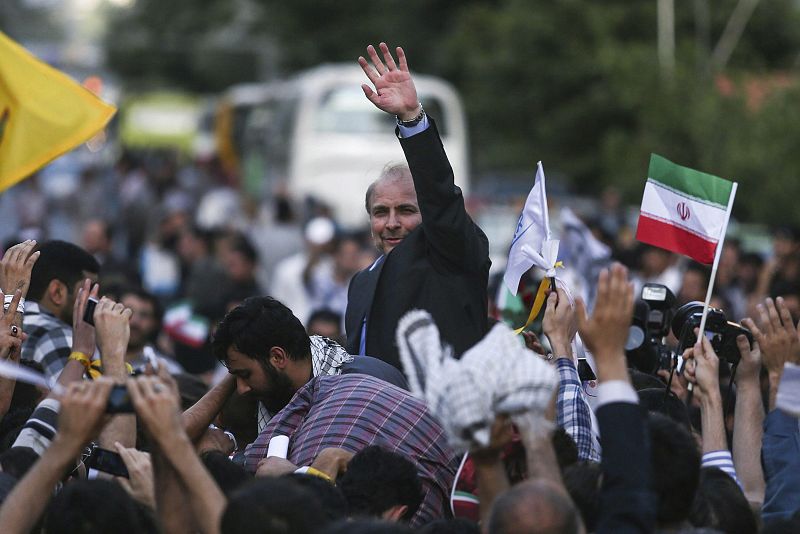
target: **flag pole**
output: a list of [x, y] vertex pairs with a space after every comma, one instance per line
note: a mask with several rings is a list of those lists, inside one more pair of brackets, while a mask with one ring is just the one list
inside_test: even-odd
[[738, 186], [738, 182], [733, 182], [730, 196], [726, 212], [725, 221], [723, 225], [716, 250], [706, 297], [704, 304], [702, 316], [697, 339], [700, 340], [704, 334], [709, 305], [713, 290], [717, 271], [731, 214], [734, 201]]

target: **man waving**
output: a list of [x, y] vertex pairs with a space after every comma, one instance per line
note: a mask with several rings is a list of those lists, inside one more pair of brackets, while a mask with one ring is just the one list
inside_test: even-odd
[[434, 120], [426, 114], [418, 98], [403, 50], [397, 47], [397, 64], [385, 43], [380, 43], [383, 61], [373, 46], [367, 48], [372, 66], [361, 56], [358, 61], [373, 86], [362, 85], [366, 97], [378, 108], [397, 117], [397, 134], [409, 165], [389, 165], [368, 189], [365, 200], [374, 242], [383, 255], [375, 263], [354, 277], [349, 287], [346, 320], [349, 353], [368, 354], [401, 368], [394, 334], [399, 320], [410, 309], [425, 309], [433, 316], [445, 341], [459, 355], [483, 337], [487, 330], [487, 286], [489, 269], [488, 238], [466, 213], [462, 192], [454, 183], [453, 171], [445, 153]]

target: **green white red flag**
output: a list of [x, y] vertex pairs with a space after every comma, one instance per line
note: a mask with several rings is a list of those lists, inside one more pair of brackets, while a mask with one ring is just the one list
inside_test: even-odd
[[702, 264], [713, 264], [719, 242], [723, 241], [732, 202], [733, 182], [708, 174], [677, 165], [658, 155], [652, 153], [636, 234], [636, 240], [688, 256]]

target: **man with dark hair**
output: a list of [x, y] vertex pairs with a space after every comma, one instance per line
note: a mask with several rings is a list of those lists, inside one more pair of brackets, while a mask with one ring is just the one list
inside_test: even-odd
[[480, 340], [487, 331], [489, 257], [487, 236], [467, 215], [461, 190], [454, 184], [454, 174], [443, 148], [435, 122], [423, 111], [402, 49], [397, 47], [398, 65], [385, 43], [380, 43], [383, 61], [373, 46], [366, 48], [373, 67], [362, 56], [358, 61], [374, 88], [362, 84], [365, 95], [379, 109], [397, 117], [397, 133], [409, 166], [388, 166], [377, 181], [367, 190], [366, 203], [373, 239], [382, 256], [368, 268], [355, 275], [350, 284], [346, 314], [347, 348], [352, 353], [371, 354], [397, 367], [401, 366], [394, 335], [400, 318], [412, 309], [425, 309], [433, 317], [445, 342], [453, 346], [456, 355], [460, 355]]
[[73, 314], [74, 303], [79, 289], [85, 279], [97, 280], [99, 268], [97, 260], [90, 254], [76, 245], [67, 242], [54, 240], [43, 243], [39, 248], [40, 256], [33, 268], [23, 322], [24, 329], [28, 336], [22, 346], [22, 358], [37, 361], [41, 364], [47, 377], [57, 376], [65, 365], [71, 353]]
[[317, 531], [329, 522], [321, 505], [311, 491], [290, 479], [284, 478], [265, 478], [257, 479], [243, 486], [231, 495], [221, 519], [220, 530], [222, 534], [310, 534]]
[[154, 345], [162, 326], [163, 314], [162, 306], [154, 295], [139, 287], [131, 286], [120, 291], [119, 302], [132, 311], [130, 319], [130, 336], [125, 357], [125, 361], [131, 365], [134, 370], [143, 370], [148, 362], [147, 354], [160, 357], [168, 366], [171, 374], [176, 374], [184, 371], [177, 363], [161, 354], [156, 352]]
[[650, 442], [652, 458], [653, 488], [657, 497], [657, 524], [661, 529], [687, 527], [687, 520], [691, 511], [700, 475], [701, 457], [695, 440], [686, 427], [664, 415], [651, 412], [649, 416]]
[[342, 316], [338, 313], [329, 309], [317, 309], [310, 314], [307, 323], [307, 331], [309, 335], [318, 335], [332, 339], [340, 344], [347, 341], [342, 338]]
[[[379, 360], [366, 356], [352, 356], [336, 343], [328, 339], [317, 336], [309, 337], [301, 323], [285, 305], [270, 297], [251, 297], [229, 312], [217, 327], [212, 344], [214, 354], [236, 378], [236, 388], [240, 395], [249, 394], [259, 399], [269, 413], [273, 414], [281, 410], [289, 401], [296, 391], [316, 376], [355, 373], [368, 374], [403, 388], [407, 388], [405, 377], [395, 368]], [[262, 409], [259, 415], [259, 430], [263, 429], [269, 417]]]
[[337, 482], [347, 501], [351, 516], [372, 516], [393, 521], [409, 521], [419, 507], [422, 500], [422, 486], [413, 463], [398, 454], [387, 451], [378, 446], [370, 446], [356, 453], [348, 464], [346, 472]]

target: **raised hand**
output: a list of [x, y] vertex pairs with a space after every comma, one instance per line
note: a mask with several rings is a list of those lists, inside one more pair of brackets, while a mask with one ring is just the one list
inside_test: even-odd
[[123, 363], [130, 335], [130, 326], [129, 322], [132, 312], [129, 308], [103, 296], [97, 305], [94, 314], [95, 327], [104, 367], [107, 371], [108, 364], [114, 363], [119, 364]]
[[21, 290], [23, 298], [27, 295], [33, 266], [40, 255], [40, 251], [32, 252], [38, 243], [33, 240], [27, 240], [8, 249], [5, 253], [0, 261], [0, 288], [10, 293], [17, 289]]
[[575, 336], [577, 329], [576, 315], [573, 307], [570, 303], [565, 291], [559, 288], [555, 292], [551, 292], [548, 297], [542, 325], [544, 334], [548, 337], [552, 349], [556, 357], [572, 357], [571, 342]]
[[691, 354], [685, 353], [684, 358], [691, 357], [695, 363], [692, 372], [686, 374], [690, 382], [696, 384], [703, 396], [720, 397], [719, 384], [719, 359], [710, 342], [704, 335], [697, 342], [693, 348]]
[[[7, 359], [18, 360], [20, 349], [23, 339], [23, 334], [21, 330], [15, 323], [17, 305], [22, 297], [22, 291], [17, 289], [11, 302], [7, 310], [4, 311], [0, 320], [0, 360]], [[0, 291], [0, 300], [4, 299], [3, 291]]]
[[383, 111], [396, 115], [402, 120], [412, 120], [420, 113], [421, 109], [414, 84], [408, 68], [406, 57], [401, 47], [396, 48], [399, 67], [395, 62], [386, 43], [379, 44], [385, 63], [381, 59], [372, 44], [367, 47], [367, 52], [374, 66], [370, 66], [367, 60], [362, 56], [358, 57], [358, 62], [367, 76], [374, 86], [374, 90], [368, 84], [362, 84], [362, 88], [367, 98], [377, 107]]
[[72, 350], [85, 354], [90, 357], [94, 354], [96, 340], [95, 337], [95, 327], [83, 320], [85, 310], [89, 297], [97, 299], [99, 291], [99, 284], [92, 285], [91, 279], [85, 279], [75, 299], [73, 311], [73, 335]]
[[800, 342], [796, 328], [792, 321], [791, 315], [782, 297], [778, 297], [777, 301], [773, 302], [772, 298], [767, 298], [763, 304], [759, 304], [757, 308], [759, 313], [758, 324], [749, 318], [744, 320], [743, 324], [750, 329], [761, 350], [763, 363], [769, 372], [773, 374], [781, 374], [783, 367], [786, 362], [800, 363]]
[[746, 382], [751, 383], [757, 386], [759, 383], [759, 378], [762, 361], [761, 351], [758, 342], [754, 343], [752, 349], [746, 336], [739, 335], [736, 341], [741, 356], [739, 364], [736, 368], [735, 379], [737, 386], [741, 387]]
[[163, 451], [167, 450], [189, 440], [181, 423], [179, 397], [173, 386], [156, 376], [139, 376], [141, 377], [128, 379], [127, 386], [135, 411], [148, 434], [152, 437]]
[[578, 329], [582, 339], [594, 356], [598, 369], [598, 379], [602, 381], [607, 380], [629, 380], [624, 352], [624, 346], [632, 319], [634, 304], [633, 286], [628, 282], [627, 269], [619, 264], [614, 264], [610, 271], [604, 269], [600, 274], [598, 283], [596, 303], [591, 317], [588, 317], [585, 304], [580, 298], [576, 299], [576, 308], [578, 320]]
[[153, 469], [150, 454], [138, 450], [134, 448], [127, 448], [117, 442], [115, 448], [122, 459], [128, 471], [129, 478], [115, 477], [116, 481], [124, 488], [133, 499], [153, 510], [155, 509], [156, 505]]
[[335, 483], [337, 477], [346, 472], [348, 463], [355, 454], [340, 448], [330, 447], [322, 450], [313, 461], [311, 467], [325, 474]]
[[56, 435], [56, 442], [76, 455], [87, 442], [99, 433], [103, 423], [103, 419], [109, 394], [113, 385], [113, 381], [102, 377], [93, 381], [79, 381], [70, 383], [60, 400], [61, 405], [58, 418], [58, 431]]

